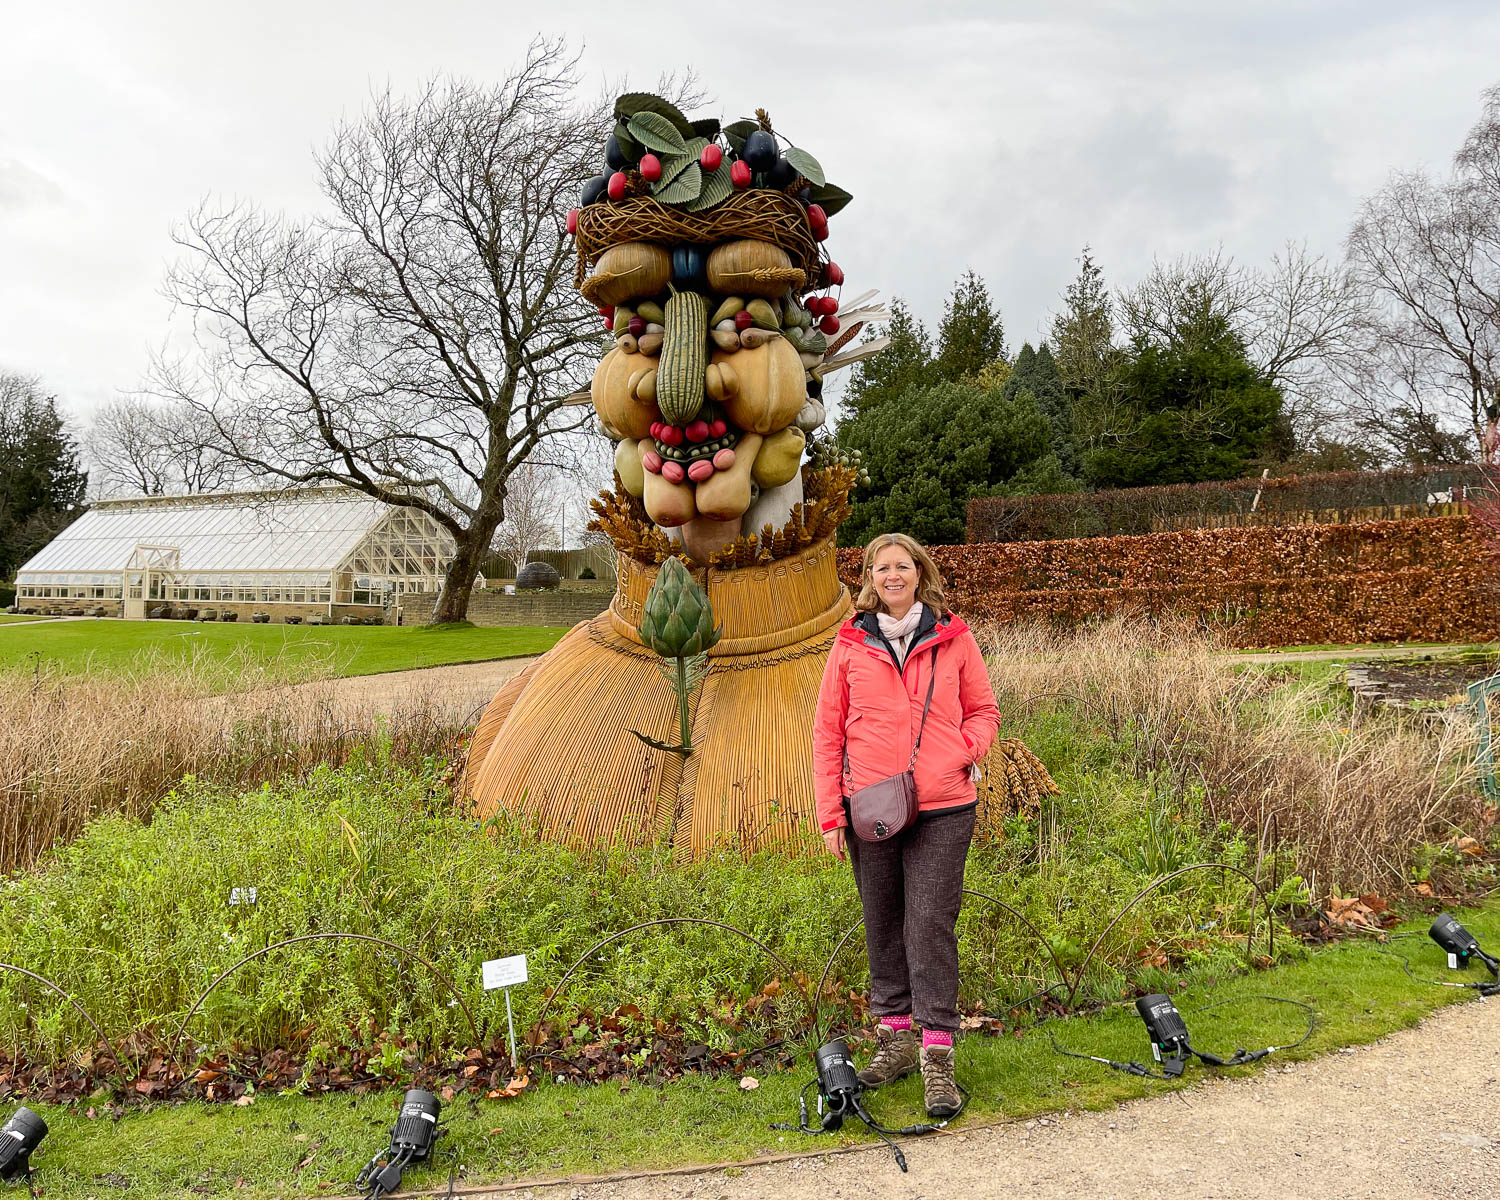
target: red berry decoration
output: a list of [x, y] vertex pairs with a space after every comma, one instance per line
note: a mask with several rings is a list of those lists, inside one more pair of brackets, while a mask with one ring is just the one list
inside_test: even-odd
[[636, 316], [630, 319], [627, 329], [630, 334], [638, 337], [646, 332], [647, 321], [642, 317]]
[[715, 419], [709, 426], [709, 436], [714, 439], [722, 438], [727, 431], [727, 424], [722, 420]]
[[818, 226], [813, 226], [812, 231], [814, 239], [818, 242], [823, 242], [828, 237], [829, 231], [829, 227], [825, 224]]
[[618, 201], [624, 198], [627, 185], [627, 179], [624, 171], [617, 171], [611, 177], [607, 186], [607, 193], [611, 200]]
[[734, 163], [731, 168], [730, 178], [732, 184], [735, 188], [742, 189], [748, 186], [751, 182], [752, 172], [749, 164], [741, 160]]
[[815, 203], [808, 206], [807, 214], [810, 223], [814, 228], [827, 225], [827, 217], [823, 208], [819, 205]]
[[710, 432], [710, 426], [700, 419], [692, 422], [685, 428], [685, 434], [688, 441], [695, 443], [700, 443], [708, 439]]
[[737, 330], [742, 332], [750, 328], [754, 324], [754, 319], [748, 311], [743, 310], [734, 315], [734, 323]]
[[600, 306], [597, 310], [599, 314], [607, 319], [612, 319], [615, 311], [614, 306]]
[[566, 226], [567, 232], [571, 235], [576, 234], [579, 216], [579, 210], [576, 207], [568, 212], [566, 220]]
[[842, 286], [845, 280], [844, 274], [836, 262], [829, 261], [824, 268], [824, 276], [830, 286]]
[[639, 169], [643, 178], [649, 182], [655, 182], [660, 179], [662, 171], [661, 162], [655, 154], [647, 153], [640, 161]]
[[659, 421], [650, 423], [649, 431], [651, 438], [659, 438], [663, 427], [663, 423]]
[[819, 323], [819, 327], [824, 334], [831, 336], [837, 334], [840, 328], [840, 323], [837, 317], [831, 314], [823, 316]]
[[670, 447], [680, 446], [684, 439], [684, 433], [681, 427], [673, 425], [664, 425], [657, 440]]
[[714, 171], [720, 167], [722, 160], [722, 150], [717, 144], [710, 144], [703, 149], [700, 158], [700, 163], [703, 170]]

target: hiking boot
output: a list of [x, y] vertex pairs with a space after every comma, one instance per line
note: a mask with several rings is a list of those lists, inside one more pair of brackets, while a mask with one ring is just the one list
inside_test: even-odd
[[868, 1066], [856, 1074], [860, 1084], [866, 1088], [874, 1089], [909, 1075], [917, 1069], [921, 1045], [919, 1032], [912, 1028], [897, 1030], [882, 1024], [876, 1026], [877, 1049]]
[[955, 1116], [962, 1104], [962, 1097], [956, 1084], [954, 1061], [954, 1048], [950, 1046], [933, 1045], [920, 1049], [920, 1063], [924, 1086], [924, 1098], [927, 1114], [933, 1119], [945, 1119]]

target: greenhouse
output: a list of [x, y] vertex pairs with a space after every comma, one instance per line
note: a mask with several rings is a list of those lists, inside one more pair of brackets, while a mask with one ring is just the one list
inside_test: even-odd
[[411, 508], [395, 508], [349, 489], [319, 488], [292, 491], [144, 498], [98, 502], [17, 571], [17, 607], [49, 612], [133, 617], [188, 617], [230, 620], [386, 620], [404, 593], [437, 591], [455, 548], [452, 536], [425, 513]]

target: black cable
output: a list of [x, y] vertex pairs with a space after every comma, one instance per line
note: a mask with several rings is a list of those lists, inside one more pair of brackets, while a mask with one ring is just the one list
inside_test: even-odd
[[1225, 1058], [1206, 1051], [1200, 1051], [1189, 1043], [1184, 1045], [1182, 1053], [1164, 1061], [1162, 1072], [1158, 1073], [1136, 1061], [1121, 1062], [1094, 1055], [1071, 1051], [1060, 1046], [1050, 1028], [1048, 1034], [1053, 1050], [1062, 1055], [1099, 1063], [1117, 1071], [1159, 1081], [1170, 1081], [1181, 1076], [1190, 1056], [1197, 1058], [1207, 1066], [1228, 1067], [1250, 1064], [1276, 1052], [1299, 1047], [1309, 1040], [1316, 1027], [1315, 1008], [1303, 1002], [1262, 994], [1253, 994], [1221, 1000], [1192, 1011], [1189, 1015], [1206, 1012], [1232, 1004], [1240, 1004], [1250, 1000], [1259, 1000], [1290, 1005], [1306, 1010], [1308, 1017], [1308, 1026], [1302, 1037], [1295, 1042], [1279, 1046], [1274, 1045], [1252, 1052], [1239, 1047], [1233, 1056]]
[[[1497, 977], [1492, 981], [1463, 981], [1428, 979], [1417, 976], [1411, 968], [1409, 955], [1400, 955], [1390, 948], [1378, 944], [1374, 947], [1378, 953], [1395, 958], [1400, 961], [1404, 971], [1413, 981], [1432, 986], [1474, 990], [1484, 997], [1500, 996], [1500, 971], [1491, 965], [1486, 955], [1483, 961]], [[1418, 935], [1414, 931], [1409, 931], [1399, 934], [1391, 935], [1391, 940]]]

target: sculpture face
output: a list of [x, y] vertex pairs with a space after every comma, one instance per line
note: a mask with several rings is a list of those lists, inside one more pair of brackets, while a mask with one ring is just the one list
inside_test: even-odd
[[625, 242], [608, 248], [584, 283], [584, 292], [604, 307], [617, 343], [597, 367], [591, 395], [605, 431], [617, 441], [616, 468], [626, 488], [640, 498], [654, 523], [677, 531], [693, 557], [711, 553], [740, 534], [747, 511], [762, 493], [785, 487], [798, 478], [806, 434], [823, 422], [822, 404], [809, 404], [809, 369], [821, 363], [828, 341], [797, 293], [807, 277], [779, 246], [746, 237], [710, 246]]
[[[849, 194], [827, 182], [814, 156], [777, 138], [766, 113], [722, 127], [716, 119], [690, 121], [662, 97], [636, 93], [618, 98], [614, 128], [604, 147], [605, 170], [589, 181], [567, 225], [578, 246], [580, 290], [602, 313], [616, 343], [597, 368], [591, 394], [603, 429], [616, 443], [616, 468], [625, 489], [640, 500], [651, 520], [701, 564], [740, 535], [783, 527], [802, 498], [801, 458], [810, 434], [824, 423], [821, 393], [823, 371], [853, 362], [856, 352], [828, 362], [839, 328], [838, 303], [826, 291], [843, 285], [843, 273], [823, 253], [829, 218], [848, 202]], [[858, 311], [876, 320], [874, 307]]]

